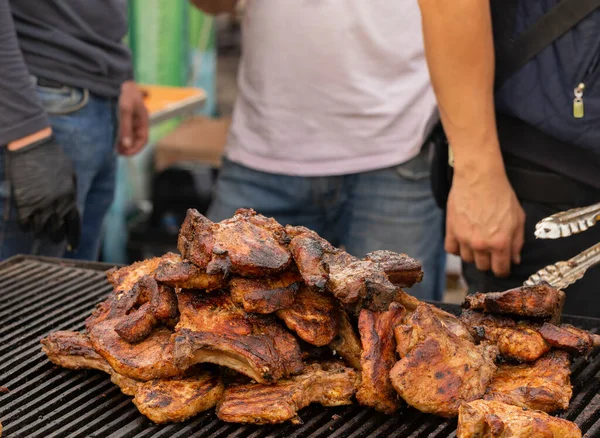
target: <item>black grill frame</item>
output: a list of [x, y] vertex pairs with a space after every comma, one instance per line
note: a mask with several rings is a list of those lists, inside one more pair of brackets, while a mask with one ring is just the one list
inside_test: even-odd
[[[74, 371], [62, 369], [51, 364], [40, 350], [39, 339], [56, 330], [82, 330], [84, 322], [97, 302], [102, 301], [111, 290], [103, 272], [112, 266], [100, 263], [79, 262], [39, 257], [19, 256], [0, 263], [0, 386], [8, 388], [9, 392], [0, 396], [0, 420], [4, 427], [4, 436], [17, 438], [66, 437], [176, 438], [191, 437], [214, 438], [255, 438], [274, 437], [299, 438], [350, 437], [354, 438], [455, 437], [456, 420], [446, 420], [407, 408], [391, 417], [356, 405], [337, 408], [309, 407], [300, 412], [304, 425], [248, 426], [224, 423], [218, 420], [211, 410], [183, 423], [156, 426], [138, 412], [130, 398], [122, 394], [105, 373], [94, 371]], [[600, 351], [595, 351], [589, 359], [579, 358], [574, 361], [572, 379], [574, 394], [569, 410], [560, 416], [577, 423], [587, 437], [600, 437]], [[600, 319], [564, 316], [563, 321], [597, 333], [600, 326]], [[443, 305], [446, 310], [457, 312], [459, 306]]]

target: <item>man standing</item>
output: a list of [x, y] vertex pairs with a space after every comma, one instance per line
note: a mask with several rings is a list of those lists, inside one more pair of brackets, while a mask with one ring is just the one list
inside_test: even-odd
[[[585, 6], [585, 1], [524, 2], [513, 0], [492, 0], [493, 13], [488, 0], [420, 0], [428, 63], [443, 123], [454, 158], [454, 174], [447, 205], [446, 251], [462, 256], [465, 278], [472, 289], [484, 292], [503, 290], [521, 285], [529, 276], [546, 265], [570, 258], [600, 240], [600, 229], [596, 227], [582, 234], [555, 241], [534, 239], [534, 226], [540, 219], [560, 211], [600, 202], [600, 71], [598, 64], [600, 53], [600, 10], [593, 11], [565, 27], [565, 19], [576, 16], [577, 12], [558, 9]], [[596, 290], [600, 280], [600, 269], [588, 273], [584, 279], [568, 289], [565, 312], [600, 317], [600, 304]]]
[[[422, 299], [441, 299], [444, 285], [444, 255], [442, 245], [442, 216], [433, 199], [429, 184], [429, 147], [423, 147], [437, 119], [434, 96], [429, 81], [423, 48], [417, 3], [409, 1], [365, 0], [248, 0], [244, 14], [241, 64], [238, 77], [239, 91], [224, 161], [216, 187], [215, 198], [208, 214], [214, 221], [229, 217], [240, 207], [250, 207], [285, 224], [303, 225], [316, 231], [335, 244], [360, 257], [373, 250], [386, 249], [406, 253], [422, 262], [425, 274], [423, 282], [410, 290]], [[232, 8], [235, 2], [227, 0], [194, 0], [196, 5], [208, 12], [219, 12]]]
[[91, 2], [84, 0], [53, 0], [40, 2], [35, 0], [0, 0], [0, 142], [0, 259], [21, 253], [61, 257], [65, 254], [65, 247], [72, 249], [66, 256], [83, 259], [97, 259], [102, 221], [112, 201], [115, 183], [116, 159], [115, 147], [122, 155], [133, 155], [143, 148], [147, 140], [148, 118], [141, 94], [134, 83], [130, 55], [122, 40], [127, 31], [126, 2], [122, 0]]

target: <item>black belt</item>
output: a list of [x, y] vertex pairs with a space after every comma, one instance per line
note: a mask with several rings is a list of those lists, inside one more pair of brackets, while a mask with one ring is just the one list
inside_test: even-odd
[[61, 88], [65, 87], [65, 85], [57, 81], [52, 80], [40, 77], [37, 77], [37, 85], [44, 87], [51, 88]]

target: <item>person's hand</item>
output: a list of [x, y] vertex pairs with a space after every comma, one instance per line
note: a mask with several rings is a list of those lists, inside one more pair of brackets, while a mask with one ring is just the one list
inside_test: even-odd
[[146, 144], [148, 140], [149, 119], [147, 110], [144, 103], [142, 94], [134, 81], [126, 81], [121, 88], [121, 94], [119, 100], [119, 136], [117, 144], [117, 149], [120, 154], [126, 156], [131, 156], [141, 151]]
[[76, 178], [71, 162], [51, 134], [28, 144], [9, 144], [6, 151], [7, 165], [7, 174], [16, 206], [19, 225], [26, 231], [32, 231], [37, 238], [45, 237], [57, 243], [61, 242], [66, 239], [69, 249], [74, 250], [78, 247], [80, 238], [81, 228], [80, 218], [76, 202]]
[[445, 248], [447, 252], [458, 255], [467, 263], [475, 263], [479, 270], [484, 271], [492, 270], [495, 275], [500, 277], [509, 275], [511, 262], [520, 264], [520, 254], [524, 240], [525, 214], [507, 178], [502, 163], [488, 166], [479, 162], [480, 167], [472, 167], [464, 171], [455, 168], [455, 172], [447, 206], [447, 216]]

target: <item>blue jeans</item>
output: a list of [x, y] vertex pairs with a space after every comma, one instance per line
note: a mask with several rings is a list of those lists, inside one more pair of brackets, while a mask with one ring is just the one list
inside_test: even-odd
[[409, 292], [422, 299], [442, 300], [445, 283], [445, 255], [443, 247], [443, 216], [432, 196], [429, 179], [429, 166], [427, 150], [423, 150], [415, 159], [401, 165], [380, 170], [349, 175], [325, 177], [302, 177], [271, 174], [253, 170], [225, 159], [215, 189], [214, 199], [207, 216], [216, 222], [232, 216], [237, 208], [249, 207], [264, 215], [273, 217], [283, 224], [302, 225], [314, 230], [337, 246], [341, 246], [354, 255], [360, 257], [371, 251], [382, 249], [405, 253], [421, 261], [425, 272], [423, 282], [413, 287]]
[[65, 243], [56, 244], [46, 239], [37, 239], [30, 233], [23, 232], [18, 226], [15, 206], [10, 200], [10, 189], [5, 174], [5, 149], [0, 147], [0, 237], [0, 260], [18, 254], [29, 254], [90, 260], [96, 260], [98, 256], [103, 219], [113, 199], [115, 186], [116, 154], [114, 147], [118, 128], [117, 113], [117, 101], [92, 95], [83, 90], [68, 87], [52, 88], [37, 86], [38, 95], [48, 114], [55, 137], [66, 153], [71, 158], [77, 177], [77, 196], [78, 206], [82, 219], [82, 235], [79, 249], [75, 252], [66, 252]]

